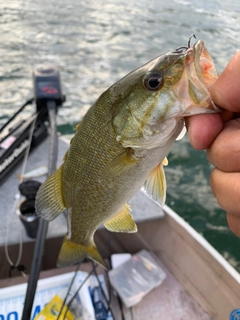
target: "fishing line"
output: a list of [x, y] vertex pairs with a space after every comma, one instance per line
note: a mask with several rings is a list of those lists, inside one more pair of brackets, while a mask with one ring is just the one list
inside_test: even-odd
[[[104, 289], [103, 291], [103, 287], [100, 281], [97, 273], [95, 268], [94, 267], [94, 263], [92, 260], [92, 265], [94, 272], [94, 273], [96, 277], [100, 288], [105, 300], [106, 301], [108, 305], [108, 308], [107, 312], [109, 312], [110, 310], [113, 320], [115, 319], [114, 316], [113, 312], [110, 305], [110, 300], [111, 302], [110, 298], [108, 299], [106, 295]], [[109, 293], [109, 298], [110, 296], [110, 291]]]
[[108, 292], [109, 292], [109, 303], [111, 303], [111, 293], [110, 295], [111, 290], [111, 286], [109, 278], [108, 272], [109, 271], [105, 270], [105, 276], [107, 280], [106, 284]]
[[[79, 291], [90, 277], [93, 274], [94, 270], [92, 269], [90, 273], [86, 276], [84, 280], [78, 288], [73, 296], [70, 300], [67, 305], [67, 308], [64, 315], [63, 319], [65, 319], [66, 316], [68, 311], [69, 311], [71, 305], [73, 301], [77, 295]], [[96, 268], [94, 265], [94, 269]]]
[[134, 320], [134, 311], [133, 307], [130, 307], [131, 317], [132, 320]]
[[125, 319], [123, 308], [122, 302], [119, 296], [117, 294], [118, 304], [119, 302], [119, 307], [121, 312], [122, 320], [126, 320]]
[[28, 136], [29, 143], [27, 148], [26, 149], [23, 161], [22, 170], [21, 170], [20, 183], [24, 182], [23, 181], [23, 177], [25, 172], [27, 162], [29, 155], [31, 144], [32, 139], [35, 126], [38, 114], [36, 114], [32, 123], [29, 133], [29, 138]]
[[[11, 121], [15, 119], [15, 118], [28, 104], [32, 104], [35, 99], [34, 98], [30, 98], [32, 99], [27, 100], [25, 104], [20, 108], [19, 109], [4, 125], [0, 128], [0, 133], [4, 130]], [[1, 136], [0, 138], [0, 143], [1, 141]]]
[[70, 291], [72, 287], [80, 267], [82, 263], [82, 260], [77, 266], [76, 271], [75, 269], [74, 275], [72, 279], [67, 292], [63, 302], [57, 318], [56, 320], [59, 320], [61, 314], [63, 310], [64, 306], [66, 303], [66, 301], [70, 293]]
[[[11, 267], [18, 267], [21, 259], [22, 257], [22, 244], [23, 246], [22, 239], [22, 232], [19, 232], [19, 250], [17, 260], [14, 264], [9, 255], [8, 249], [8, 245], [9, 229], [11, 221], [10, 216], [9, 218], [6, 229], [5, 248], [5, 252], [6, 258]], [[38, 114], [36, 114], [31, 126], [29, 133], [28, 139], [29, 143], [28, 146], [25, 151], [22, 167], [21, 172], [20, 184], [23, 180], [23, 177], [26, 167], [27, 162], [29, 155], [31, 143], [36, 122], [36, 121]], [[20, 194], [19, 192], [15, 195], [15, 199], [12, 212], [16, 212], [17, 207], [19, 204]]]
[[[76, 291], [74, 295], [68, 303], [67, 306], [63, 319], [65, 319], [67, 313], [73, 301], [77, 295], [79, 291], [90, 276], [95, 271], [97, 266], [92, 265], [94, 266], [93, 267], [91, 271], [85, 279], [84, 281], [79, 287]], [[71, 281], [70, 287], [64, 299], [64, 303], [62, 304], [61, 309], [58, 316], [57, 320], [59, 320], [60, 317], [63, 310], [64, 304], [66, 301], [69, 294], [75, 278], [77, 274], [78, 270], [82, 263], [82, 260], [77, 267], [77, 268]], [[110, 245], [111, 242], [114, 236], [111, 232], [109, 236], [109, 237], [105, 244], [102, 255], [104, 257], [105, 254]], [[113, 314], [112, 315], [113, 317]]]
[[[19, 232], [19, 250], [17, 259], [15, 263], [12, 261], [9, 255], [8, 248], [8, 243], [9, 231], [11, 220], [9, 216], [9, 219], [7, 223], [6, 231], [5, 246], [5, 255], [7, 260], [11, 267], [16, 267], [19, 265], [22, 255], [22, 234], [23, 233]], [[12, 211], [15, 214], [16, 209], [19, 202], [20, 196], [20, 195], [18, 192], [15, 196], [15, 200], [13, 204]], [[9, 274], [10, 276], [10, 273]]]

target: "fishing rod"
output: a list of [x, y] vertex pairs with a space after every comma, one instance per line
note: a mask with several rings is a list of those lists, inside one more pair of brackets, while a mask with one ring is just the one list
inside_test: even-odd
[[[33, 71], [33, 75], [35, 99], [37, 107], [37, 111], [47, 110], [47, 113], [50, 126], [50, 144], [49, 153], [48, 172], [48, 176], [52, 174], [56, 170], [57, 160], [57, 152], [58, 146], [57, 131], [56, 118], [57, 108], [65, 101], [65, 97], [62, 95], [60, 77], [59, 71], [55, 67], [49, 66], [40, 66]], [[48, 227], [48, 221], [41, 219], [39, 224], [36, 242], [35, 245], [33, 258], [28, 283], [27, 290], [25, 298], [23, 311], [22, 320], [29, 320], [31, 316], [32, 308], [38, 281], [46, 236]]]
[[[19, 121], [13, 124], [12, 122], [19, 113], [25, 108], [22, 107], [34, 101], [34, 98], [26, 102], [7, 122], [0, 130], [2, 133], [5, 128], [6, 132], [4, 136], [0, 141], [0, 183], [4, 182], [4, 181], [8, 175], [24, 156], [25, 152], [29, 147], [31, 150], [40, 144], [48, 135], [47, 131], [47, 127], [43, 121], [46, 112], [42, 110], [31, 115], [28, 119]], [[33, 135], [32, 133], [31, 142], [29, 139], [29, 134], [31, 130], [33, 124], [34, 126]]]
[[[0, 128], [0, 133], [15, 119], [17, 115], [21, 113], [27, 105], [32, 104], [34, 102], [34, 98], [30, 98], [32, 99], [27, 100], [12, 117], [3, 125], [4, 126]], [[0, 141], [1, 143], [1, 138]]]
[[[25, 298], [23, 313], [22, 318], [24, 320], [30, 319], [32, 308], [38, 280], [40, 272], [42, 256], [43, 256], [44, 245], [48, 227], [48, 221], [44, 220], [45, 219], [40, 219], [37, 236], [31, 268], [29, 277], [27, 290]], [[51, 132], [50, 137], [50, 145], [48, 175], [50, 175], [56, 170], [56, 166], [57, 158], [55, 153], [57, 150], [57, 136], [56, 132], [55, 111], [55, 105], [54, 101], [49, 101], [47, 104], [50, 123]]]

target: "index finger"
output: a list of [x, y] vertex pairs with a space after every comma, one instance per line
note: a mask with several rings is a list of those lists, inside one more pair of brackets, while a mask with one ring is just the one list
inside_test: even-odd
[[219, 133], [222, 131], [224, 122], [226, 122], [233, 117], [233, 113], [229, 111], [223, 111], [222, 113], [216, 114], [204, 114], [192, 116], [185, 119], [186, 124], [191, 145], [197, 150], [203, 150], [209, 148]]
[[223, 128], [223, 123], [219, 114], [201, 114], [203, 115], [198, 115], [190, 117], [186, 119], [186, 124], [187, 126], [189, 139], [191, 144], [195, 149], [199, 150], [203, 150], [207, 148], [211, 145], [215, 138]]
[[238, 52], [230, 61], [222, 73], [210, 89], [210, 93], [215, 104], [220, 107], [227, 110], [234, 112], [240, 112], [240, 52]]

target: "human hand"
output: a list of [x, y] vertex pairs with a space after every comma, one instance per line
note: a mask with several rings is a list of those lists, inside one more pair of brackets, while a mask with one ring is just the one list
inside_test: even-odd
[[188, 132], [190, 141], [193, 147], [198, 150], [207, 149], [207, 155], [209, 160], [215, 167], [211, 173], [210, 184], [213, 192], [219, 204], [227, 213], [227, 218], [228, 224], [233, 233], [240, 237], [240, 51], [231, 60], [223, 72], [210, 90], [211, 95], [213, 100], [216, 105], [224, 109], [223, 113], [217, 114], [209, 114], [194, 116], [190, 117], [187, 121]]

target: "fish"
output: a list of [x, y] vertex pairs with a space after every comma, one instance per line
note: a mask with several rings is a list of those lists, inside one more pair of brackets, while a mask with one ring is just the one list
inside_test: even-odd
[[166, 196], [166, 184], [163, 166], [166, 162], [166, 158], [174, 142], [183, 130], [185, 117], [198, 114], [220, 112], [219, 108], [213, 103], [208, 90], [218, 77], [213, 61], [206, 48], [203, 40], [199, 40], [191, 46], [190, 39], [188, 45], [159, 56], [131, 72], [107, 89], [88, 110], [81, 122], [76, 128], [76, 132], [64, 157], [62, 165], [41, 185], [36, 197], [36, 211], [39, 216], [47, 220], [53, 220], [66, 209], [68, 230], [59, 253], [57, 267], [69, 266], [88, 258], [107, 268], [106, 262], [101, 255], [94, 241], [94, 234], [98, 227], [103, 224], [108, 231], [132, 233], [137, 232], [137, 227], [131, 215], [131, 209], [128, 202], [142, 187], [153, 200], [163, 206]]

